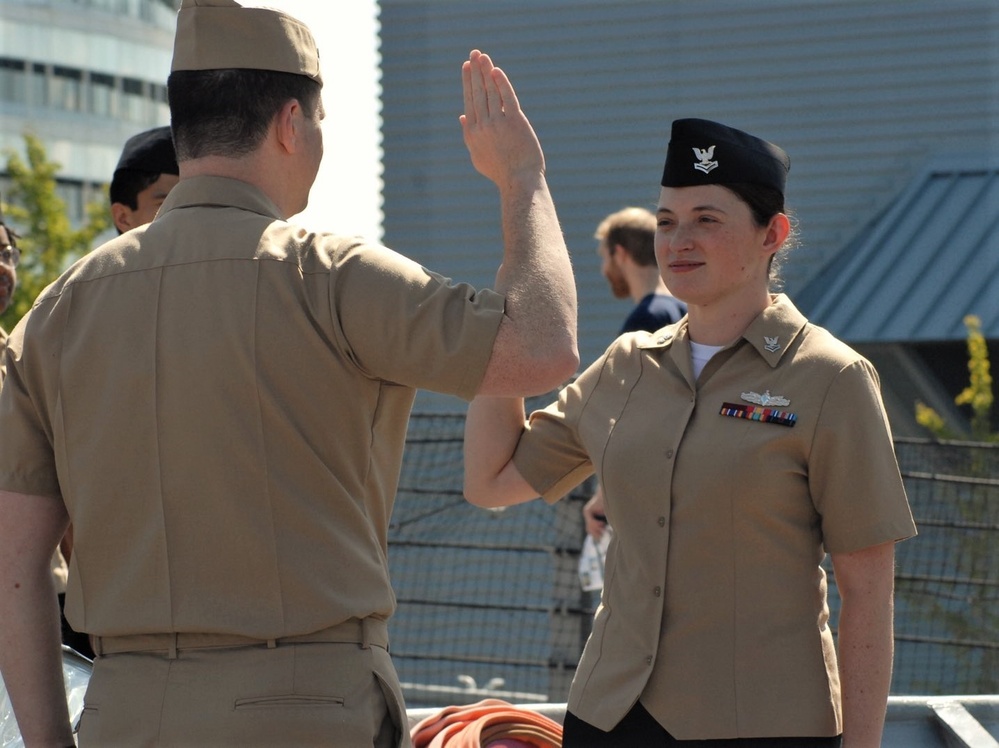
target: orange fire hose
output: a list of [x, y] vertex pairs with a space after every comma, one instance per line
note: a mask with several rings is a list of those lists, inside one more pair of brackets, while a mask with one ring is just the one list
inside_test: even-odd
[[414, 748], [562, 748], [562, 726], [551, 719], [535, 712], [515, 706], [499, 699], [486, 699], [477, 703], [463, 706], [449, 706], [421, 721], [412, 728], [411, 733]]

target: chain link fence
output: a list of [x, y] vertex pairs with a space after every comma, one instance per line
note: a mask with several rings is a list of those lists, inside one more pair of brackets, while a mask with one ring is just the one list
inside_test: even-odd
[[[564, 702], [600, 593], [582, 592], [576, 570], [584, 533], [580, 508], [592, 492], [592, 480], [553, 507], [538, 501], [500, 511], [483, 510], [465, 503], [461, 492], [463, 415], [415, 413], [412, 417], [399, 491], [389, 535], [389, 556], [399, 608], [391, 624], [392, 652], [411, 708], [473, 702], [488, 696], [521, 703]], [[892, 693], [929, 695], [999, 693], [999, 445], [899, 440], [895, 446], [920, 535], [897, 546], [896, 601], [896, 654]], [[834, 632], [839, 603], [830, 566], [830, 604]]]

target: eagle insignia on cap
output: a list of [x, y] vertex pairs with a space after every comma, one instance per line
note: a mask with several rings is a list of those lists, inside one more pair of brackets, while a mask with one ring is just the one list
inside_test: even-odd
[[786, 398], [782, 396], [772, 396], [767, 389], [762, 395], [754, 392], [743, 392], [740, 396], [743, 400], [751, 403], [768, 407], [783, 407], [789, 405], [790, 401]]
[[698, 159], [699, 163], [694, 164], [694, 168], [706, 174], [718, 167], [718, 162], [713, 160], [715, 147], [714, 144], [705, 150], [695, 147], [691, 148]]

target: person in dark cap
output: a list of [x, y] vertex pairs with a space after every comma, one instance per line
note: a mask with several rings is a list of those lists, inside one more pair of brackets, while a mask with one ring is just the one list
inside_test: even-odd
[[162, 126], [138, 133], [127, 140], [113, 175], [109, 191], [112, 218], [119, 234], [146, 224], [152, 221], [166, 197], [179, 180], [179, 171], [169, 126]]
[[[793, 235], [783, 200], [790, 159], [779, 147], [735, 128], [707, 120], [683, 119], [673, 123], [657, 208], [656, 255], [664, 283], [688, 308], [687, 318], [662, 330], [621, 336], [553, 404], [524, 421], [523, 400], [476, 397], [469, 409], [465, 438], [465, 492], [471, 503], [495, 507], [541, 498], [553, 503], [595, 471], [600, 479], [613, 535], [608, 551], [601, 604], [570, 691], [562, 738], [565, 748], [584, 746], [879, 746], [892, 668], [893, 543], [915, 533], [875, 372], [868, 361], [801, 315], [785, 294], [775, 292], [777, 261]], [[830, 631], [823, 558], [830, 553], [841, 601], [837, 647]]]
[[180, 177], [152, 222], [98, 247], [49, 286], [11, 335], [8, 383], [0, 394], [0, 589], [0, 667], [28, 745], [72, 745], [59, 667], [58, 629], [51, 584], [40, 573], [70, 518], [75, 529], [65, 614], [75, 628], [91, 634], [96, 656], [79, 731], [80, 746], [161, 745], [238, 746], [401, 746], [410, 742], [400, 683], [388, 652], [388, 620], [396, 607], [387, 565], [387, 536], [409, 415], [418, 387], [471, 399], [475, 394], [520, 395], [549, 391], [577, 369], [575, 289], [569, 260], [545, 179], [543, 153], [506, 75], [477, 49], [462, 66], [462, 132], [475, 168], [499, 187], [505, 248], [493, 290], [454, 283], [389, 249], [355, 237], [312, 231], [287, 221], [305, 208], [323, 153], [320, 56], [308, 27], [285, 13], [218, 0], [184, 0], [179, 12], [168, 95]]

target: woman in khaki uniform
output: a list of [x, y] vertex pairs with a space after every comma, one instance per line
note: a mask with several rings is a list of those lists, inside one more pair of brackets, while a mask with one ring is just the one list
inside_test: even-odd
[[[466, 430], [466, 496], [477, 505], [502, 507], [540, 496], [552, 503], [596, 470], [605, 491], [606, 513], [616, 532], [608, 553], [602, 601], [570, 692], [564, 746], [705, 745], [760, 746], [878, 746], [882, 731], [892, 664], [893, 543], [915, 532], [893, 451], [876, 373], [867, 361], [822, 329], [808, 323], [785, 296], [769, 291], [775, 260], [792, 232], [782, 199], [789, 161], [782, 149], [745, 133], [704, 119], [674, 122], [657, 212], [656, 255], [665, 284], [689, 307], [688, 317], [656, 332], [623, 335], [545, 410], [535, 412], [525, 425], [522, 400], [479, 397], [471, 403]], [[819, 564], [830, 552], [842, 601], [838, 657], [828, 622], [825, 573]]]

